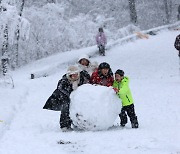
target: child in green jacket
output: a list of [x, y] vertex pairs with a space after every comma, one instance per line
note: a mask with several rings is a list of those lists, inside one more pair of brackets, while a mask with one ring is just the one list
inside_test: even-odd
[[137, 116], [136, 116], [134, 107], [132, 95], [129, 86], [129, 78], [125, 76], [124, 75], [124, 71], [119, 69], [115, 72], [115, 79], [113, 83], [113, 87], [118, 96], [121, 100], [122, 102], [122, 106], [121, 113], [119, 115], [121, 121], [120, 123], [123, 128], [127, 122], [128, 121], [127, 116], [128, 115], [130, 119], [132, 128], [138, 128], [139, 124], [138, 123]]

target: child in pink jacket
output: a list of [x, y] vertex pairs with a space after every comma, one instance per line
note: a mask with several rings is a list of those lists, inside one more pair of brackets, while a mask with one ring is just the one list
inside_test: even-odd
[[99, 28], [99, 31], [97, 35], [96, 36], [96, 42], [99, 49], [99, 51], [100, 55], [106, 56], [105, 55], [105, 45], [107, 44], [107, 40], [105, 35], [103, 31], [103, 28]]

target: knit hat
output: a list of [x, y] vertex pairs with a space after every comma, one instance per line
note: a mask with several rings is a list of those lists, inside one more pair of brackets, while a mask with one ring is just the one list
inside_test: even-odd
[[124, 71], [119, 69], [115, 72], [115, 74], [119, 74], [120, 76], [124, 76]]
[[67, 74], [68, 76], [74, 74], [79, 74], [80, 72], [80, 71], [77, 66], [72, 65], [74, 66], [69, 66], [67, 72]]

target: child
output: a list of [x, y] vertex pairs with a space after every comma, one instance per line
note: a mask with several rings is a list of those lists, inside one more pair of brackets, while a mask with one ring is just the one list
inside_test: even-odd
[[83, 70], [87, 71], [90, 76], [91, 76], [94, 71], [98, 68], [98, 64], [95, 60], [95, 62], [91, 62], [89, 56], [85, 54], [83, 56], [82, 54], [79, 58], [77, 64], [78, 62], [78, 66], [81, 71], [85, 71]]
[[96, 42], [99, 49], [100, 56], [101, 55], [105, 56], [105, 46], [107, 43], [107, 41], [106, 36], [102, 27], [100, 27], [99, 30], [98, 34], [96, 36]]
[[122, 101], [122, 106], [121, 113], [119, 115], [121, 123], [120, 121], [120, 123], [123, 128], [127, 122], [128, 121], [127, 116], [128, 115], [130, 119], [132, 128], [138, 128], [139, 124], [138, 123], [137, 117], [135, 113], [134, 107], [133, 100], [129, 86], [129, 78], [125, 76], [124, 75], [124, 71], [119, 69], [115, 72], [115, 79], [113, 83], [113, 87], [115, 91], [119, 97]]
[[90, 78], [90, 83], [92, 84], [96, 84], [109, 87], [110, 86], [114, 85], [113, 84], [114, 79], [113, 74], [111, 68], [109, 64], [105, 62], [103, 62], [97, 67], [99, 68], [95, 70], [92, 74]]

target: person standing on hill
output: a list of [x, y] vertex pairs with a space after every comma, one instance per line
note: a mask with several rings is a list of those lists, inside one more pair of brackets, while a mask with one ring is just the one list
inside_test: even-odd
[[99, 49], [99, 54], [105, 56], [105, 47], [107, 43], [107, 41], [106, 37], [104, 33], [104, 31], [102, 27], [100, 27], [99, 30], [98, 34], [96, 36], [96, 42]]

